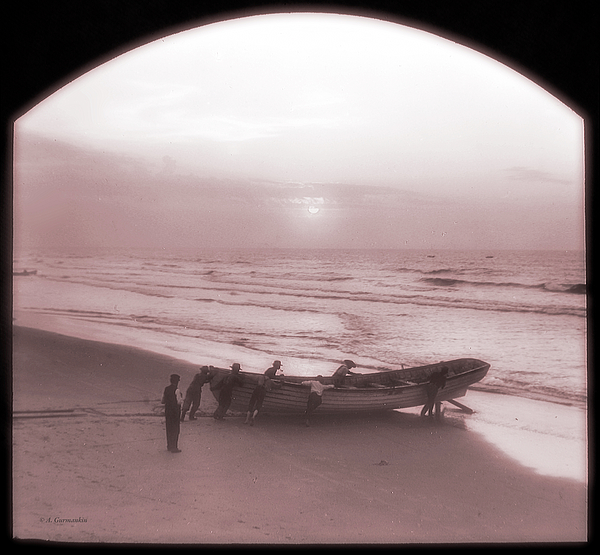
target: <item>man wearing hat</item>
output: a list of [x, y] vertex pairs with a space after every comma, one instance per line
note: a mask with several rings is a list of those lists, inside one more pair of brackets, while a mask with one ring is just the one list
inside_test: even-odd
[[167, 443], [167, 450], [173, 453], [178, 453], [182, 451], [178, 447], [178, 439], [180, 431], [180, 426], [181, 406], [183, 402], [183, 397], [178, 387], [180, 376], [173, 373], [170, 377], [170, 385], [165, 388], [161, 401], [165, 406], [165, 416]]
[[216, 420], [223, 420], [224, 417], [230, 405], [231, 405], [233, 389], [236, 385], [242, 385], [243, 379], [239, 373], [241, 369], [240, 363], [234, 363], [231, 367], [231, 373], [229, 374], [223, 379], [221, 389], [219, 396], [219, 404], [213, 415]]
[[335, 371], [333, 375], [335, 387], [339, 387], [343, 385], [345, 380], [345, 376], [348, 374], [356, 374], [350, 370], [356, 367], [356, 364], [351, 360], [344, 360], [342, 365]]
[[280, 360], [275, 360], [273, 363], [272, 367], [271, 367], [264, 372], [264, 375], [271, 379], [273, 379], [276, 375], [277, 371], [281, 368], [282, 364]]

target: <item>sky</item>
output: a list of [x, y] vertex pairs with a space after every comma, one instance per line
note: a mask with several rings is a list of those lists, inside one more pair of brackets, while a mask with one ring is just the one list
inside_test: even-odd
[[88, 71], [44, 99], [14, 123], [14, 248], [93, 247], [221, 247], [505, 249], [583, 249], [584, 199], [583, 120], [576, 113], [523, 75], [472, 49], [424, 31], [362, 16], [298, 13], [253, 16], [207, 25], [149, 42]]

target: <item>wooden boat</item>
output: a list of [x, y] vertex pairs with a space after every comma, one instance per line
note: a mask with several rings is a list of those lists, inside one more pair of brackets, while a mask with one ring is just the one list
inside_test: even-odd
[[[346, 376], [343, 386], [324, 391], [321, 406], [317, 409], [318, 413], [363, 412], [397, 409], [424, 405], [427, 400], [426, 386], [432, 373], [439, 371], [444, 367], [449, 368], [445, 387], [439, 391], [437, 401], [451, 401], [465, 395], [469, 386], [483, 379], [490, 368], [489, 364], [477, 359], [465, 358], [423, 366], [396, 370], [381, 371]], [[299, 414], [305, 411], [310, 388], [300, 383], [317, 377], [284, 376], [273, 379], [274, 387], [266, 394], [262, 409], [262, 413], [280, 413]], [[230, 410], [234, 411], [245, 412], [260, 374], [251, 373], [242, 371], [243, 385], [234, 387]], [[220, 383], [230, 370], [215, 368], [216, 373], [209, 387], [218, 401]], [[321, 378], [323, 384], [333, 384], [333, 378], [330, 376]]]

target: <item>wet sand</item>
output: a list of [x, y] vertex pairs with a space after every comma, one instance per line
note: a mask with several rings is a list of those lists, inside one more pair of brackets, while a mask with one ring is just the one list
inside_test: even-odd
[[167, 452], [160, 396], [172, 372], [180, 373], [184, 390], [199, 367], [190, 363], [133, 348], [82, 340], [33, 329], [14, 327], [13, 356], [13, 533], [16, 538], [72, 542], [241, 544], [378, 543], [391, 544], [414, 543], [582, 542], [587, 540], [587, 486], [584, 480], [543, 475], [513, 459], [483, 434], [469, 428], [468, 416], [449, 406], [442, 421], [419, 418], [417, 410], [342, 417], [315, 416], [309, 429], [298, 418], [260, 415], [254, 428], [243, 424], [243, 417], [233, 415], [220, 422], [210, 418], [216, 404], [206, 385], [202, 395], [201, 418], [182, 424], [178, 455]]

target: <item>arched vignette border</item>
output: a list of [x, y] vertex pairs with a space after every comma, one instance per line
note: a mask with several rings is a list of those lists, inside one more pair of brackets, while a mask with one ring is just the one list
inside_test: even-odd
[[8, 78], [3, 85], [3, 111], [8, 110], [16, 118], [57, 89], [93, 68], [123, 53], [164, 36], [209, 23], [264, 13], [303, 11], [319, 11], [372, 17], [421, 29], [474, 49], [518, 71], [547, 90], [581, 115], [593, 115], [590, 109], [597, 98], [597, 47], [595, 18], [589, 4], [576, 0], [567, 7], [541, 0], [522, 2], [456, 0], [451, 2], [435, 0], [410, 0], [403, 2], [388, 0], [347, 0], [339, 3], [317, 2], [300, 2], [262, 3], [251, 0], [223, 0], [214, 6], [192, 0], [89, 0], [81, 3], [64, 0], [43, 3], [21, 0], [12, 10], [4, 29], [9, 47], [7, 58]]

